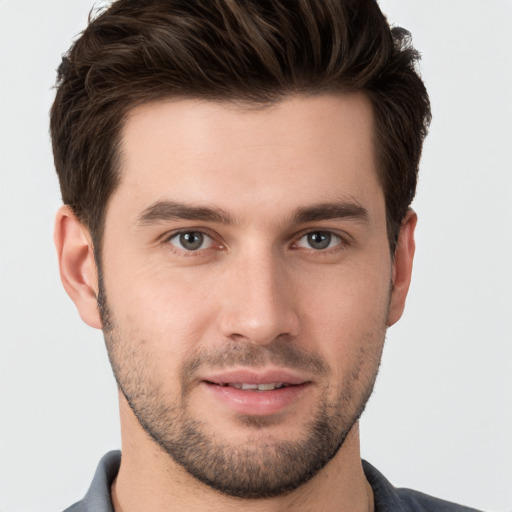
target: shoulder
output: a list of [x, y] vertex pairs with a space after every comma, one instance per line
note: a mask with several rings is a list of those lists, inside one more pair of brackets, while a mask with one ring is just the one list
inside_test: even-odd
[[436, 498], [414, 490], [408, 489], [396, 489], [396, 491], [407, 511], [422, 512], [479, 512], [475, 509], [471, 508]]
[[457, 504], [436, 498], [414, 490], [402, 488], [395, 488], [379, 471], [366, 461], [362, 461], [364, 470], [366, 477], [372, 488], [374, 494], [375, 508], [375, 512], [480, 512], [475, 509], [470, 508]]
[[121, 452], [117, 451], [113, 451], [106, 454], [101, 460], [97, 468], [91, 485], [87, 493], [83, 499], [65, 510], [64, 512], [114, 512], [110, 496], [110, 487], [118, 472], [121, 458]]

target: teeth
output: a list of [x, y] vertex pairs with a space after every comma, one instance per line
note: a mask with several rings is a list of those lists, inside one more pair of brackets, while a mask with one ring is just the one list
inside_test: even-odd
[[264, 391], [277, 389], [280, 387], [282, 387], [282, 383], [270, 383], [266, 384], [262, 384], [258, 385], [258, 390], [260, 391]]
[[247, 390], [264, 391], [268, 391], [278, 389], [285, 387], [285, 384], [281, 382], [277, 383], [268, 383], [260, 384], [238, 383], [230, 383], [226, 385], [233, 387], [237, 389]]

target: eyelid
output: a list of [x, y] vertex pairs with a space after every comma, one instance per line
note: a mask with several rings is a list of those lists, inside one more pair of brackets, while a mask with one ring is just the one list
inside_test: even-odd
[[185, 233], [193, 233], [197, 232], [209, 237], [213, 239], [218, 239], [219, 237], [209, 229], [204, 227], [199, 227], [193, 226], [189, 227], [185, 227], [177, 228], [164, 232], [159, 238], [164, 242], [168, 242], [172, 238], [178, 235]]
[[[177, 248], [186, 252], [199, 252], [200, 250], [204, 250], [210, 248], [213, 244], [213, 239], [206, 234], [198, 231], [187, 231], [189, 232], [177, 233], [169, 238], [169, 243]], [[182, 247], [181, 240], [181, 236], [186, 233], [197, 234], [201, 235], [201, 242], [200, 246], [196, 249], [187, 249], [186, 247]], [[204, 244], [207, 247], [203, 247]], [[176, 245], [174, 243], [176, 240]]]
[[[341, 232], [337, 229], [318, 227], [316, 228], [306, 228], [295, 234], [292, 238], [290, 245], [292, 249], [303, 249], [297, 246], [297, 242], [302, 238], [312, 233], [327, 233], [339, 239], [339, 243], [332, 247], [321, 250], [317, 249], [309, 248], [309, 250], [316, 253], [327, 253], [331, 251], [341, 250], [353, 243], [353, 238], [347, 233]], [[226, 247], [220, 235], [208, 228], [192, 226], [172, 230], [165, 233], [160, 237], [160, 244], [167, 246], [171, 246], [170, 241], [173, 238], [183, 233], [198, 232], [211, 239], [214, 247], [217, 243], [216, 249], [225, 249]], [[184, 249], [171, 245], [177, 251], [181, 251], [190, 255], [197, 255], [202, 252], [212, 248], [211, 246], [203, 249], [198, 249], [194, 251]]]
[[[159, 237], [159, 244], [175, 253], [176, 254], [186, 256], [198, 256], [205, 251], [207, 251], [213, 247], [217, 243], [221, 245], [218, 241], [218, 237], [212, 234], [209, 229], [193, 226], [195, 227], [174, 229], [172, 231], [168, 231]], [[171, 241], [184, 233], [201, 233], [205, 239], [210, 239], [210, 242], [207, 247], [194, 250], [189, 250], [179, 245], [178, 243], [175, 244]]]
[[[330, 251], [340, 250], [351, 244], [350, 243], [350, 235], [344, 233], [340, 233], [339, 230], [332, 229], [326, 228], [308, 228], [298, 233], [294, 238], [292, 242], [292, 248], [309, 250], [318, 253], [327, 253]], [[333, 247], [329, 247], [325, 249], [315, 249], [311, 247], [301, 247], [297, 245], [299, 240], [312, 233], [324, 233], [329, 234], [339, 240]]]

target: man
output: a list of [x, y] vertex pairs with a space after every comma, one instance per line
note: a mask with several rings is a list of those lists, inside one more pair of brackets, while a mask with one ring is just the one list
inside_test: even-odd
[[431, 118], [427, 93], [414, 68], [417, 56], [404, 29], [391, 30], [375, 2], [368, 0], [227, 1], [119, 0], [93, 20], [62, 61], [51, 121], [55, 160], [65, 206], [57, 214], [55, 236], [63, 284], [87, 324], [102, 330], [119, 390], [123, 454], [109, 453], [101, 462], [87, 496], [68, 510], [249, 510], [341, 511], [470, 510], [408, 490], [396, 490], [376, 469], [360, 459], [358, 421], [375, 383], [387, 327], [397, 322], [403, 311], [412, 269], [416, 215], [409, 207], [414, 196], [421, 148]]

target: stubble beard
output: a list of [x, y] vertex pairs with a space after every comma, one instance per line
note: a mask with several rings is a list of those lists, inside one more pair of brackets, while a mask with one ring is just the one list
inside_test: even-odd
[[[163, 451], [195, 478], [215, 490], [232, 497], [258, 499], [283, 495], [299, 487], [313, 477], [337, 454], [350, 431], [361, 415], [372, 392], [379, 366], [381, 353], [367, 354], [363, 345], [359, 355], [359, 364], [341, 386], [334, 398], [328, 399], [327, 392], [311, 414], [311, 419], [304, 427], [302, 437], [293, 441], [275, 440], [272, 436], [272, 420], [248, 416], [239, 416], [239, 422], [256, 434], [258, 441], [235, 445], [208, 433], [208, 426], [200, 420], [192, 417], [189, 410], [187, 384], [191, 382], [191, 373], [203, 365], [235, 365], [256, 366], [270, 362], [294, 368], [313, 368], [325, 378], [331, 371], [329, 365], [318, 356], [305, 353], [292, 344], [278, 340], [265, 347], [244, 343], [226, 344], [222, 352], [198, 354], [183, 364], [180, 377], [181, 387], [181, 402], [172, 404], [168, 403], [166, 390], [152, 379], [148, 355], [134, 347], [142, 347], [144, 343], [125, 345], [129, 341], [122, 337], [107, 303], [104, 291], [100, 289], [98, 304], [103, 322], [105, 340], [109, 357], [118, 386], [143, 429]], [[373, 361], [371, 374], [363, 378], [361, 368], [369, 356]]]

